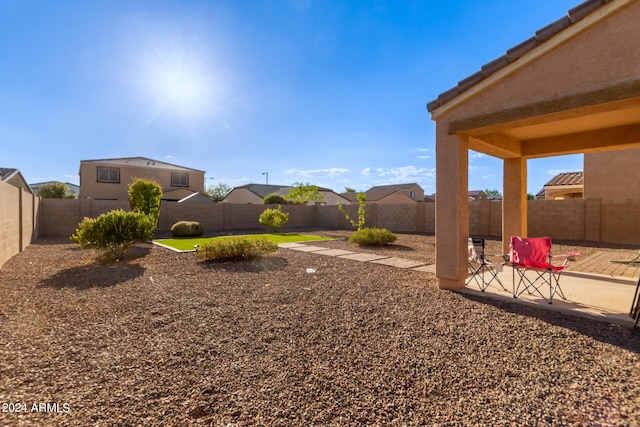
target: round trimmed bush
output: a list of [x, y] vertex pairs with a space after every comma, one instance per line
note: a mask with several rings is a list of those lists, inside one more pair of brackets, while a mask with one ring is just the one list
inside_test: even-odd
[[263, 202], [263, 204], [279, 204], [277, 205], [287, 204], [287, 201], [284, 196], [281, 195], [276, 193], [271, 193], [264, 197]]
[[397, 238], [392, 232], [386, 229], [374, 228], [364, 228], [353, 233], [349, 238], [349, 242], [364, 246], [370, 245], [377, 246], [383, 246], [395, 241]]
[[171, 226], [171, 232], [173, 237], [195, 237], [202, 236], [205, 230], [201, 223], [194, 221], [179, 221]]

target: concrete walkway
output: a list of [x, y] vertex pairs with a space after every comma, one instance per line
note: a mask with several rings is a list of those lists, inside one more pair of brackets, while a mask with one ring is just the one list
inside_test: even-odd
[[[497, 275], [507, 291], [503, 290], [495, 281], [483, 292], [472, 282], [459, 292], [466, 294], [481, 295], [491, 298], [531, 305], [541, 308], [563, 312], [573, 315], [584, 316], [632, 327], [633, 321], [629, 314], [640, 272], [640, 268], [611, 262], [615, 254], [598, 253], [585, 260], [579, 260], [572, 265], [569, 271], [564, 271], [560, 279], [560, 286], [566, 298], [564, 301], [558, 293], [553, 297], [553, 304], [549, 304], [537, 294], [530, 295], [526, 291], [516, 299], [513, 296], [513, 272], [509, 266]], [[368, 262], [427, 273], [435, 275], [435, 265], [428, 265], [419, 261], [374, 254], [332, 249], [300, 243], [285, 243], [278, 246], [282, 248], [347, 259], [362, 262]], [[542, 291], [548, 297], [549, 288]], [[607, 274], [599, 274], [592, 271], [600, 271]]]

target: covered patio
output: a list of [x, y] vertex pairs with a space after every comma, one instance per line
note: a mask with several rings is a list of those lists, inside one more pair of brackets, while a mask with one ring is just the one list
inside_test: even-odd
[[[504, 254], [508, 251], [510, 235], [527, 237], [527, 159], [640, 147], [640, 26], [636, 23], [640, 12], [640, 2], [633, 0], [589, 0], [570, 10], [567, 15], [536, 32], [534, 36], [514, 47], [428, 104], [427, 108], [436, 124], [436, 275], [440, 289], [460, 289], [464, 287], [467, 274], [467, 240], [469, 235], [468, 186], [468, 150], [472, 150], [502, 159], [504, 182], [503, 190], [502, 243]], [[599, 230], [585, 230], [586, 240], [594, 240]]]

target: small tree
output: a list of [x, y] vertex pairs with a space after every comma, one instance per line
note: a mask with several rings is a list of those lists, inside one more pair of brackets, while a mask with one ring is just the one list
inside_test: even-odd
[[230, 193], [232, 189], [228, 184], [221, 183], [213, 187], [209, 187], [205, 192], [216, 202], [220, 202]]
[[356, 190], [350, 187], [345, 187], [345, 193], [355, 193], [356, 191]]
[[75, 198], [74, 192], [70, 190], [67, 184], [60, 182], [51, 182], [53, 183], [42, 184], [36, 191], [36, 193], [39, 197], [44, 198], [71, 199]]
[[490, 198], [494, 197], [493, 198], [502, 196], [502, 194], [498, 189], [494, 189], [492, 190], [486, 189], [485, 192], [488, 197]]
[[360, 192], [356, 195], [359, 202], [358, 213], [358, 218], [357, 222], [353, 220], [350, 216], [346, 211], [340, 202], [337, 201], [338, 209], [346, 218], [350, 222], [352, 226], [356, 228], [358, 231], [363, 229], [365, 224], [366, 195], [364, 192]]
[[143, 213], [149, 217], [152, 223], [154, 228], [157, 226], [160, 210], [160, 206], [162, 195], [162, 189], [159, 183], [155, 181], [146, 179], [135, 178], [129, 186], [128, 192], [130, 204], [132, 211]]
[[324, 199], [324, 194], [320, 193], [318, 187], [314, 185], [307, 183], [296, 182], [289, 190], [286, 197], [287, 201], [293, 204], [305, 204], [309, 202], [322, 202]]
[[289, 213], [281, 212], [281, 206], [279, 205], [277, 209], [267, 209], [260, 215], [259, 220], [259, 224], [270, 226], [273, 232], [277, 233], [282, 225], [284, 225], [288, 221]]

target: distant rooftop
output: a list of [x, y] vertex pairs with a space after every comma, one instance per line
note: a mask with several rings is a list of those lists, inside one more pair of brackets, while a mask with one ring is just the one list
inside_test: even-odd
[[561, 173], [555, 176], [545, 184], [545, 187], [550, 186], [575, 185], [584, 185], [584, 176], [583, 172], [569, 172], [567, 173]]
[[164, 162], [143, 157], [128, 157], [126, 158], [116, 158], [104, 159], [86, 160], [82, 160], [81, 163], [88, 163], [107, 164], [140, 167], [149, 167], [154, 168], [180, 170], [200, 172], [204, 173], [204, 171]]

